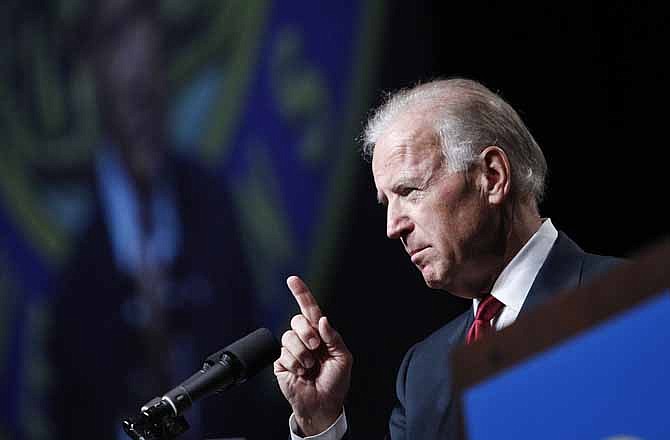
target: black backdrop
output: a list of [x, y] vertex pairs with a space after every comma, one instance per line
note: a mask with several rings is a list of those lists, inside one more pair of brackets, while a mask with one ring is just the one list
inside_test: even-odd
[[[563, 2], [525, 6], [499, 2], [443, 2], [439, 1], [392, 2], [383, 36], [376, 97], [384, 90], [392, 90], [437, 77], [464, 76], [474, 78], [501, 93], [520, 113], [545, 152], [550, 170], [548, 192], [540, 211], [588, 251], [626, 257], [668, 233], [664, 217], [665, 193], [665, 71], [662, 66], [665, 41], [662, 27], [667, 15], [656, 9], [618, 1], [601, 8], [587, 3], [568, 5]], [[385, 238], [385, 211], [375, 203], [374, 186], [368, 165], [361, 161], [353, 209], [335, 270], [331, 302], [325, 307], [334, 325], [339, 328], [355, 357], [353, 380], [347, 408], [350, 423], [359, 438], [381, 438], [394, 398], [394, 378], [405, 350], [469, 306], [466, 302], [427, 289], [397, 242]]]

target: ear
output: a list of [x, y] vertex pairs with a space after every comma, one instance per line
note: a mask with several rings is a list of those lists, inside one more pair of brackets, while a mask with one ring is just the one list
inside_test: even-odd
[[501, 205], [507, 198], [511, 189], [511, 170], [509, 161], [505, 152], [499, 146], [488, 146], [480, 153], [481, 175], [481, 192], [488, 202], [495, 205]]

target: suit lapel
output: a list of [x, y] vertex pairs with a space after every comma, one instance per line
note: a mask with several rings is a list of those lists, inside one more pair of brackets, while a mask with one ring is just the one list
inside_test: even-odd
[[471, 306], [465, 313], [464, 322], [460, 329], [460, 333], [457, 340], [464, 344], [467, 334], [474, 321], [474, 314]]

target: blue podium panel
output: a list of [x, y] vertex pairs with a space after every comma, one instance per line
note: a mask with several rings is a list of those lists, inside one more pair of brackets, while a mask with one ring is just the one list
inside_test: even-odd
[[599, 325], [512, 368], [466, 390], [463, 396], [465, 423], [469, 440], [532, 439], [587, 439], [591, 440], [622, 439], [661, 440], [670, 438], [670, 291], [665, 292]]

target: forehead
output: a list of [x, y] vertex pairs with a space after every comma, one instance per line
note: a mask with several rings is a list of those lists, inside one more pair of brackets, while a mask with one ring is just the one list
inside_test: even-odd
[[372, 170], [376, 181], [390, 174], [395, 175], [399, 173], [405, 173], [420, 165], [434, 165], [442, 162], [442, 155], [440, 149], [438, 136], [430, 119], [425, 113], [407, 113], [397, 117], [387, 125], [379, 137], [375, 146], [372, 162]]

